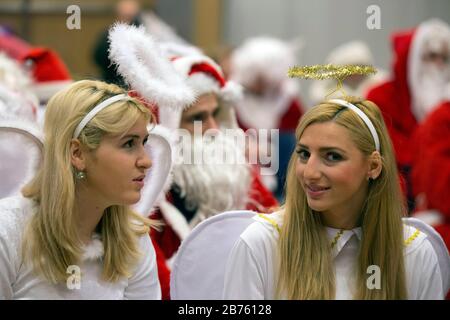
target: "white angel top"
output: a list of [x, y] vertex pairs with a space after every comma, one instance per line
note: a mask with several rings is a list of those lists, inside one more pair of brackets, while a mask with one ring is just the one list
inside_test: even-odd
[[[279, 229], [283, 220], [283, 213], [281, 211], [270, 215], [259, 215], [255, 217], [255, 221], [241, 234], [239, 239], [234, 246], [229, 257], [225, 273], [224, 294], [225, 299], [275, 299], [276, 282], [278, 271], [277, 241], [279, 236]], [[406, 285], [409, 299], [444, 299], [443, 281], [437, 254], [425, 233], [408, 225], [404, 225]], [[336, 299], [352, 299], [355, 286], [354, 267], [357, 261], [358, 252], [362, 234], [361, 228], [341, 231], [337, 229], [327, 228], [328, 237], [333, 246], [333, 251], [336, 286]]]
[[[103, 250], [103, 246], [98, 236], [94, 235], [92, 242], [86, 247], [80, 266], [73, 266], [68, 272], [67, 282], [55, 285], [51, 284], [45, 279], [35, 274], [30, 266], [24, 264], [22, 260], [21, 247], [25, 245], [22, 241], [23, 231], [27, 221], [32, 215], [35, 209], [33, 201], [22, 196], [0, 199], [0, 299], [126, 299], [161, 299], [161, 292], [157, 272], [155, 251], [147, 234], [140, 238], [140, 250], [143, 255], [129, 278], [123, 278], [116, 282], [106, 282], [101, 279]], [[81, 273], [81, 281], [78, 280]]]

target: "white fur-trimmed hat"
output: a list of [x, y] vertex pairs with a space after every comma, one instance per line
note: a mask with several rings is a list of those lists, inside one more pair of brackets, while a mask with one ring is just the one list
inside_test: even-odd
[[[172, 64], [177, 72], [182, 76], [186, 84], [199, 96], [209, 93], [215, 93], [223, 104], [224, 111], [219, 119], [222, 125], [229, 128], [236, 128], [237, 124], [233, 106], [235, 102], [242, 98], [242, 87], [233, 81], [227, 81], [224, 77], [223, 73], [219, 65], [210, 58], [204, 55], [192, 55], [172, 58]], [[179, 128], [182, 112], [173, 110], [163, 109], [160, 108], [159, 113], [160, 124], [173, 129]]]

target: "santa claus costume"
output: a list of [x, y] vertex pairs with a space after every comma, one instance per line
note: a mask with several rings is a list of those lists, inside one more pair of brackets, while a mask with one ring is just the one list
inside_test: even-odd
[[393, 73], [390, 80], [374, 88], [368, 93], [367, 98], [377, 104], [382, 111], [387, 126], [393, 143], [400, 172], [405, 180], [410, 209], [412, 209], [412, 191], [409, 177], [412, 158], [415, 149], [412, 134], [417, 126], [436, 105], [441, 101], [445, 86], [450, 80], [450, 65], [448, 61], [437, 70], [434, 66], [428, 66], [422, 61], [424, 53], [431, 52], [437, 52], [444, 49], [450, 52], [450, 29], [446, 23], [436, 19], [422, 22], [416, 29], [394, 34], [392, 38], [392, 44], [396, 56], [393, 66]]
[[275, 38], [265, 37], [250, 38], [232, 52], [230, 60], [230, 79], [245, 87], [244, 98], [236, 103], [236, 113], [239, 125], [243, 130], [252, 129], [261, 130], [279, 129], [279, 142], [273, 140], [272, 152], [274, 152], [273, 157], [279, 157], [279, 171], [274, 172], [275, 176], [263, 175], [264, 181], [269, 189], [275, 192], [277, 197], [281, 199], [288, 159], [286, 155], [291, 154], [295, 144], [294, 133], [299, 120], [304, 110], [299, 97], [299, 86], [297, 80], [288, 78], [287, 74], [289, 67], [296, 64], [297, 58], [298, 44], [294, 43], [290, 44]]
[[[160, 209], [153, 216], [163, 219], [167, 225], [160, 233], [156, 231], [151, 235], [158, 243], [167, 258], [173, 260], [180, 244], [197, 224], [207, 218], [218, 213], [233, 209], [246, 209], [265, 212], [278, 205], [276, 200], [263, 184], [255, 167], [247, 164], [236, 164], [224, 165], [216, 164], [216, 158], [210, 158], [210, 164], [204, 164], [198, 165], [181, 163], [174, 166], [173, 177], [173, 183], [168, 193], [165, 202], [160, 204]], [[242, 133], [238, 128], [234, 108], [235, 103], [239, 98], [239, 87], [231, 81], [226, 81], [219, 66], [207, 56], [194, 55], [173, 59], [173, 65], [178, 72], [185, 77], [188, 85], [192, 87], [199, 96], [210, 93], [216, 94], [220, 101], [220, 110], [216, 118], [222, 132], [232, 129]], [[171, 109], [160, 109], [159, 114], [160, 124], [173, 129], [179, 129], [182, 112], [174, 113]], [[217, 145], [194, 140], [193, 147], [187, 144], [180, 146], [184, 151], [199, 149], [206, 151], [215, 149]], [[244, 156], [244, 152], [233, 144], [228, 143], [224, 153]], [[226, 142], [226, 138], [218, 141]]]
[[28, 73], [31, 80], [26, 86], [26, 98], [30, 101], [30, 91], [34, 97], [31, 98], [31, 102], [38, 106], [37, 111], [38, 122], [42, 125], [43, 119], [43, 114], [45, 110], [45, 105], [52, 95], [72, 83], [71, 77], [67, 67], [57, 52], [49, 48], [43, 47], [35, 47], [11, 33], [5, 28], [0, 26], [0, 51], [5, 52], [8, 57], [20, 64], [22, 68]]
[[416, 215], [435, 227], [444, 239], [448, 248], [450, 249], [450, 203], [448, 200], [450, 196], [450, 142], [448, 138], [450, 135], [450, 101], [446, 101], [438, 106], [417, 129], [414, 134], [415, 148], [415, 152], [413, 156], [412, 177], [414, 195], [420, 198], [420, 207]]
[[[437, 230], [444, 240], [449, 251], [450, 249], [450, 203], [448, 200], [450, 196], [450, 142], [448, 138], [450, 135], [450, 99], [439, 105], [414, 132], [415, 150], [412, 160], [412, 167], [411, 176], [413, 187], [414, 196], [418, 199], [416, 210], [414, 216], [425, 221]], [[450, 299], [450, 293], [447, 293], [447, 299]]]

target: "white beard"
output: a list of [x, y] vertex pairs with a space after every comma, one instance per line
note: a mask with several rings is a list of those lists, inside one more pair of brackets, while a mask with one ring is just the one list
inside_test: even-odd
[[421, 74], [419, 79], [415, 79], [412, 84], [412, 110], [419, 123], [423, 121], [430, 112], [445, 98], [446, 88], [450, 81], [450, 67], [440, 70], [434, 66], [424, 66], [423, 64]]
[[[230, 139], [220, 134], [212, 141], [205, 141], [205, 138], [201, 139], [196, 139], [192, 136], [192, 143], [188, 142], [181, 145], [181, 149], [183, 149], [191, 154], [195, 152], [201, 152], [203, 155], [204, 163], [198, 164], [193, 161], [189, 164], [182, 163], [174, 165], [173, 172], [173, 182], [179, 187], [181, 197], [185, 197], [185, 204], [189, 211], [197, 208], [197, 212], [189, 224], [193, 227], [200, 222], [209, 217], [216, 214], [233, 209], [245, 209], [248, 200], [248, 196], [251, 180], [251, 174], [249, 165], [245, 161], [245, 156], [243, 151]], [[222, 148], [223, 154], [232, 155], [238, 160], [231, 164], [225, 164], [221, 152], [215, 152]]]

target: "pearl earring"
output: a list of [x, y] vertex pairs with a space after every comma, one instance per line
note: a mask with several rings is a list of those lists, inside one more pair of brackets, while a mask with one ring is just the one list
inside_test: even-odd
[[77, 179], [80, 180], [85, 179], [86, 177], [86, 176], [85, 172], [81, 171], [77, 171], [76, 176]]

